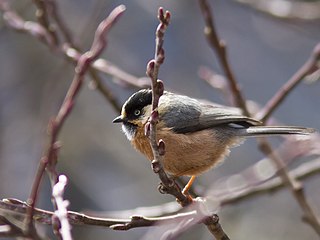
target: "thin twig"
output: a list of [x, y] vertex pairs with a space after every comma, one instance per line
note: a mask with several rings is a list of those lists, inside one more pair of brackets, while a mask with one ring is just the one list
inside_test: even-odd
[[297, 72], [282, 86], [279, 90], [268, 102], [264, 107], [258, 114], [257, 117], [263, 122], [265, 122], [273, 113], [280, 105], [285, 99], [294, 89], [301, 81], [305, 79], [305, 77], [320, 69], [320, 41], [314, 48], [309, 58]]
[[36, 201], [41, 180], [46, 168], [53, 186], [57, 180], [57, 175], [55, 171], [55, 167], [57, 160], [57, 151], [59, 147], [57, 140], [58, 135], [66, 119], [69, 115], [73, 108], [76, 96], [77, 96], [82, 85], [85, 75], [89, 68], [91, 63], [98, 57], [106, 46], [106, 41], [105, 36], [116, 21], [121, 16], [125, 9], [124, 5], [120, 5], [112, 11], [108, 17], [100, 23], [96, 31], [94, 40], [91, 49], [85, 53], [80, 57], [75, 70], [75, 74], [64, 101], [56, 117], [50, 122], [49, 126], [50, 142], [45, 154], [41, 159], [39, 165], [28, 202], [30, 205], [26, 221], [29, 230], [33, 225], [33, 214]]
[[182, 206], [186, 206], [193, 202], [191, 199], [182, 194], [181, 190], [177, 183], [172, 179], [169, 178], [165, 172], [163, 167], [162, 162], [165, 152], [165, 144], [163, 140], [157, 141], [156, 125], [158, 121], [158, 103], [160, 98], [163, 93], [164, 89], [163, 82], [160, 80], [158, 80], [158, 75], [160, 66], [164, 60], [164, 50], [163, 48], [164, 34], [168, 25], [170, 21], [170, 12], [168, 11], [164, 12], [163, 8], [159, 8], [158, 13], [158, 18], [160, 22], [157, 28], [156, 33], [156, 39], [155, 56], [153, 60], [148, 63], [146, 73], [149, 77], [151, 81], [152, 93], [152, 112], [150, 117], [145, 127], [146, 134], [149, 138], [154, 158], [152, 162], [152, 168], [155, 173], [160, 177], [161, 183], [159, 190], [162, 192], [165, 192], [174, 195]]

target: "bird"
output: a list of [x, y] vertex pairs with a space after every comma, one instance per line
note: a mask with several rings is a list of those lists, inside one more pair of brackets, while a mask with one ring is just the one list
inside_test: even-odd
[[[158, 109], [158, 122], [156, 126], [156, 132], [157, 140], [163, 139], [165, 146], [165, 152], [162, 163], [165, 171], [168, 175], [174, 178], [182, 176], [187, 176], [191, 177], [182, 192], [187, 195], [189, 190], [197, 176], [213, 168], [223, 162], [230, 152], [230, 148], [240, 145], [247, 137], [257, 137], [274, 135], [293, 134], [307, 135], [316, 131], [312, 128], [289, 126], [265, 126], [259, 120], [243, 115], [239, 108], [206, 103], [197, 99], [167, 91], [164, 91], [159, 100]], [[152, 111], [152, 91], [149, 89], [142, 89], [132, 95], [125, 102], [122, 107], [121, 114], [113, 120], [113, 123], [122, 123], [122, 130], [135, 149], [142, 153], [151, 162], [154, 158], [151, 146], [144, 130]]]

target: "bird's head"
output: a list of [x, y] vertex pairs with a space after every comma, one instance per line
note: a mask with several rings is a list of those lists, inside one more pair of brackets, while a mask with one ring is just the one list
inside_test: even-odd
[[124, 104], [122, 108], [121, 115], [117, 117], [113, 120], [113, 123], [122, 123], [122, 128], [128, 139], [131, 140], [135, 135], [137, 128], [143, 127], [149, 118], [151, 111], [152, 95], [152, 91], [148, 89], [143, 89], [133, 94]]

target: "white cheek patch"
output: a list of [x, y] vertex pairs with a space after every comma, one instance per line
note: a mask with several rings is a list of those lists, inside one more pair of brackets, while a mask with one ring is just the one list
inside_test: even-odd
[[130, 130], [130, 129], [123, 124], [122, 125], [122, 130], [125, 134], [128, 140], [131, 141], [133, 139], [134, 135], [135, 134], [131, 131]]

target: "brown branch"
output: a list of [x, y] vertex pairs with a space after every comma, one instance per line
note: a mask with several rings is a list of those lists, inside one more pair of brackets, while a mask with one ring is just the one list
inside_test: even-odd
[[320, 60], [320, 41], [314, 48], [310, 57], [309, 58], [299, 70], [287, 81], [279, 90], [268, 102], [264, 107], [258, 114], [258, 118], [263, 122], [265, 122], [273, 113], [280, 105], [285, 99], [294, 89], [301, 81], [305, 79], [305, 77], [309, 75], [318, 70], [319, 70], [320, 66], [319, 62]]
[[[121, 226], [128, 225], [132, 228], [155, 225], [171, 224], [171, 220], [176, 222], [197, 216], [194, 210], [182, 214], [178, 214], [175, 207], [173, 211], [167, 210], [164, 217], [143, 217], [146, 221], [140, 219], [139, 223], [129, 224], [133, 220], [128, 218], [119, 219], [99, 217], [94, 217], [86, 214], [70, 211], [68, 211], [68, 219], [71, 225], [84, 225], [108, 227], [116, 225]], [[212, 193], [207, 196], [208, 199], [212, 198], [215, 200], [221, 201], [221, 205], [231, 204], [250, 197], [276, 190], [285, 186], [282, 180], [278, 177], [277, 177], [266, 182], [256, 186], [251, 186], [240, 192], [238, 191], [231, 192], [227, 195], [223, 195], [215, 194], [214, 189]], [[10, 213], [14, 218], [19, 216], [22, 218], [27, 212], [29, 205], [25, 202], [15, 199], [4, 199], [0, 201], [0, 212], [2, 216], [8, 216]], [[303, 164], [290, 172], [295, 178], [302, 179], [311, 176], [320, 172], [320, 160], [319, 158]], [[43, 224], [52, 224], [52, 220], [53, 212], [48, 211], [37, 208], [35, 208], [33, 217], [36, 222]], [[145, 210], [149, 216], [154, 213], [157, 214], [163, 206], [159, 205], [160, 206], [154, 206]], [[139, 209], [115, 213], [110, 215], [120, 215], [127, 216], [135, 212], [144, 212], [144, 210], [140, 208]], [[133, 218], [138, 219], [138, 217], [133, 217]], [[153, 209], [156, 209], [155, 213]]]
[[[163, 62], [165, 57], [163, 48], [164, 34], [170, 21], [170, 12], [166, 11], [165, 14], [163, 9], [159, 8], [158, 14], [159, 24], [156, 31], [156, 37], [155, 58], [148, 63], [146, 72], [151, 81], [152, 93], [152, 113], [145, 127], [145, 133], [149, 138], [154, 158], [152, 162], [152, 169], [159, 177], [161, 181], [159, 188], [160, 192], [164, 192], [175, 196], [181, 206], [185, 207], [191, 204], [195, 207], [202, 204], [201, 202], [195, 201], [190, 197], [184, 195], [176, 182], [168, 177], [163, 168], [162, 161], [165, 154], [165, 142], [161, 139], [157, 141], [156, 127], [159, 115], [157, 110], [160, 97], [163, 93], [164, 89], [163, 82], [158, 79], [158, 75], [160, 66]], [[223, 235], [226, 236], [219, 224], [218, 220], [214, 220], [208, 213], [202, 213], [202, 211], [197, 211], [197, 216], [193, 219], [188, 219], [185, 223], [180, 221], [180, 224], [168, 234], [162, 236], [163, 239], [172, 239], [191, 226], [200, 221], [206, 224], [211, 233], [218, 239], [229, 239], [227, 238], [219, 238]], [[224, 233], [222, 234], [216, 232], [218, 231], [212, 231], [212, 229], [218, 229]]]
[[[310, 20], [315, 20], [319, 19], [320, 15], [320, 1], [303, 1], [271, 0], [234, 0], [241, 4], [250, 6], [250, 7], [263, 13], [269, 14], [273, 17], [281, 18], [286, 19], [295, 19], [307, 21]], [[274, 7], [276, 6], [282, 6], [280, 7]]]
[[[8, 1], [4, 0], [0, 0], [0, 9], [3, 13], [3, 18], [8, 27], [17, 31], [31, 35], [38, 39], [51, 49], [56, 49], [55, 53], [63, 54], [68, 60], [76, 64], [83, 53], [80, 50], [72, 41], [70, 34], [58, 13], [56, 4], [50, 0], [47, 0], [47, 5], [50, 6], [46, 13], [51, 12], [53, 18], [56, 22], [58, 27], [55, 31], [59, 30], [67, 42], [59, 44], [61, 46], [54, 46], [52, 38], [47, 29], [37, 22], [27, 21], [23, 19], [14, 11], [10, 7]], [[116, 101], [114, 96], [112, 96], [111, 92], [107, 87], [102, 84], [102, 81], [98, 74], [94, 70], [113, 76], [113, 81], [127, 87], [142, 88], [149, 86], [148, 81], [144, 78], [138, 78], [124, 71], [115, 65], [103, 59], [99, 58], [94, 61], [91, 65], [90, 74], [94, 82], [97, 90], [105, 97], [108, 102], [110, 102], [114, 109], [118, 112], [121, 108], [120, 104]]]
[[11, 9], [8, 2], [4, 0], [0, 0], [0, 9], [3, 13], [3, 19], [7, 26], [17, 31], [29, 34], [29, 35], [33, 36], [38, 39], [42, 42], [46, 44], [48, 47], [53, 48], [54, 46], [52, 38], [48, 31], [40, 24], [36, 22], [28, 21], [23, 20], [16, 12]]
[[205, 224], [209, 230], [215, 237], [218, 240], [229, 240], [229, 238], [226, 234], [222, 228], [222, 227], [219, 222], [219, 218], [218, 215], [214, 214], [212, 217], [208, 218], [205, 219]]
[[[235, 188], [231, 188], [227, 193], [223, 193], [219, 192], [215, 193], [214, 187], [208, 194], [208, 198], [212, 198], [220, 203], [222, 206], [236, 203], [242, 200], [247, 199], [250, 197], [272, 192], [286, 186], [280, 177], [275, 177], [267, 181], [261, 180], [261, 183], [253, 185], [243, 188], [239, 189]], [[302, 164], [296, 168], [290, 171], [291, 176], [295, 179], [299, 179], [301, 180], [314, 175], [320, 173], [320, 157], [309, 162]]]
[[[219, 38], [214, 27], [212, 14], [211, 13], [210, 8], [206, 0], [198, 0], [206, 23], [205, 32], [210, 45], [216, 52], [218, 56], [220, 62], [225, 72], [227, 79], [229, 83], [229, 86], [235, 97], [235, 105], [241, 108], [241, 109], [245, 115], [250, 116], [250, 113], [247, 108], [245, 99], [244, 99], [236, 81], [232, 73], [226, 56], [225, 45]], [[289, 187], [294, 197], [299, 204], [305, 215], [305, 218], [309, 224], [313, 227], [316, 232], [320, 235], [320, 223], [310, 205], [307, 201], [303, 191], [303, 188], [301, 183], [291, 176], [282, 160], [273, 150], [269, 142], [264, 138], [258, 140], [259, 144], [260, 150], [271, 159], [276, 166], [278, 170], [279, 175], [284, 183]], [[318, 54], [319, 50], [315, 50], [316, 54], [314, 56], [315, 59], [318, 59]], [[315, 47], [317, 49], [320, 47]]]
[[75, 46], [74, 42], [73, 41], [71, 33], [66, 25], [63, 20], [58, 9], [58, 5], [56, 4], [56, 0], [46, 0], [46, 5], [48, 6], [48, 10], [49, 14], [54, 21], [55, 21], [57, 28], [58, 29], [59, 29], [64, 39], [64, 42], [68, 43], [71, 45]]
[[292, 193], [294, 197], [299, 204], [304, 213], [304, 217], [306, 221], [317, 233], [320, 237], [320, 224], [319, 220], [310, 205], [305, 196], [303, 188], [302, 183], [295, 179], [289, 172], [285, 166], [281, 158], [272, 148], [269, 143], [265, 138], [260, 138], [262, 139], [258, 139], [259, 147], [264, 154], [268, 156], [272, 159], [278, 170], [279, 175], [283, 182], [288, 186]]
[[[172, 215], [158, 217], [154, 217], [132, 216], [127, 219], [119, 219], [109, 218], [95, 217], [91, 216], [81, 213], [71, 211], [67, 211], [68, 222], [73, 225], [80, 225], [97, 226], [108, 227], [114, 230], [127, 230], [135, 228], [158, 225], [169, 225], [173, 223], [179, 222], [186, 219], [192, 218], [198, 214], [194, 211], [191, 211], [183, 213], [179, 213]], [[27, 214], [27, 212], [30, 207], [27, 203], [16, 199], [4, 199], [0, 201], [0, 212], [5, 212], [8, 214], [10, 213], [14, 216], [18, 215], [22, 216]], [[49, 225], [53, 224], [52, 217], [53, 219], [54, 214], [53, 212], [35, 208], [34, 211], [33, 219], [39, 223]]]
[[36, 201], [41, 180], [45, 170], [48, 172], [52, 186], [57, 182], [57, 174], [55, 170], [55, 166], [57, 161], [57, 151], [59, 147], [57, 140], [58, 135], [66, 119], [72, 111], [76, 96], [77, 96], [82, 85], [85, 75], [89, 68], [91, 63], [98, 57], [106, 46], [106, 41], [105, 36], [110, 29], [122, 14], [126, 8], [122, 5], [120, 5], [112, 11], [108, 17], [100, 23], [96, 31], [94, 40], [91, 49], [85, 53], [80, 57], [75, 70], [75, 74], [64, 101], [56, 117], [49, 123], [49, 135], [50, 141], [44, 156], [41, 158], [37, 172], [28, 201], [30, 208], [29, 207], [26, 222], [28, 229], [32, 229], [33, 223], [33, 214]]
[[158, 14], [158, 18], [160, 22], [157, 28], [156, 33], [156, 39], [155, 56], [153, 60], [148, 63], [146, 73], [149, 77], [151, 81], [152, 91], [152, 112], [147, 124], [146, 123], [145, 130], [146, 134], [149, 138], [154, 158], [152, 162], [152, 168], [155, 173], [160, 177], [161, 183], [159, 190], [166, 193], [174, 195], [182, 206], [186, 206], [193, 202], [192, 200], [184, 195], [182, 193], [180, 188], [175, 181], [169, 178], [165, 172], [162, 163], [163, 157], [165, 153], [165, 144], [163, 140], [157, 141], [156, 126], [158, 119], [158, 111], [157, 109], [159, 100], [164, 90], [163, 82], [160, 80], [158, 80], [158, 75], [160, 66], [164, 60], [164, 50], [163, 48], [164, 34], [168, 25], [170, 21], [170, 12], [164, 12], [163, 8], [159, 8]]
[[208, 4], [207, 0], [199, 0], [199, 4], [204, 18], [205, 24], [204, 32], [208, 42], [212, 49], [214, 50], [218, 57], [218, 61], [219, 61], [226, 76], [228, 80], [229, 87], [233, 94], [234, 99], [233, 100], [233, 105], [238, 106], [242, 110], [245, 115], [249, 116], [250, 114], [245, 103], [245, 99], [242, 94], [240, 90], [239, 84], [237, 82], [235, 78], [229, 62], [228, 60], [227, 53], [226, 45], [224, 41], [219, 39], [218, 35], [215, 28], [214, 21], [209, 4]]
[[[110, 75], [114, 77], [114, 81], [126, 87], [141, 88], [149, 87], [150, 86], [149, 81], [146, 77], [138, 78], [124, 71], [112, 63], [104, 59], [100, 58], [93, 62], [92, 67], [97, 70], [103, 73]], [[69, 59], [73, 61], [77, 61], [81, 55], [81, 54], [78, 50], [71, 46], [67, 44], [65, 44], [62, 49], [63, 52], [65, 56]]]
[[36, 12], [36, 16], [40, 25], [42, 25], [44, 29], [46, 29], [50, 36], [51, 37], [52, 45], [56, 47], [57, 46], [58, 46], [59, 41], [58, 36], [54, 27], [50, 22], [49, 16], [47, 8], [47, 1], [45, 0], [33, 0], [34, 3], [37, 9]]

